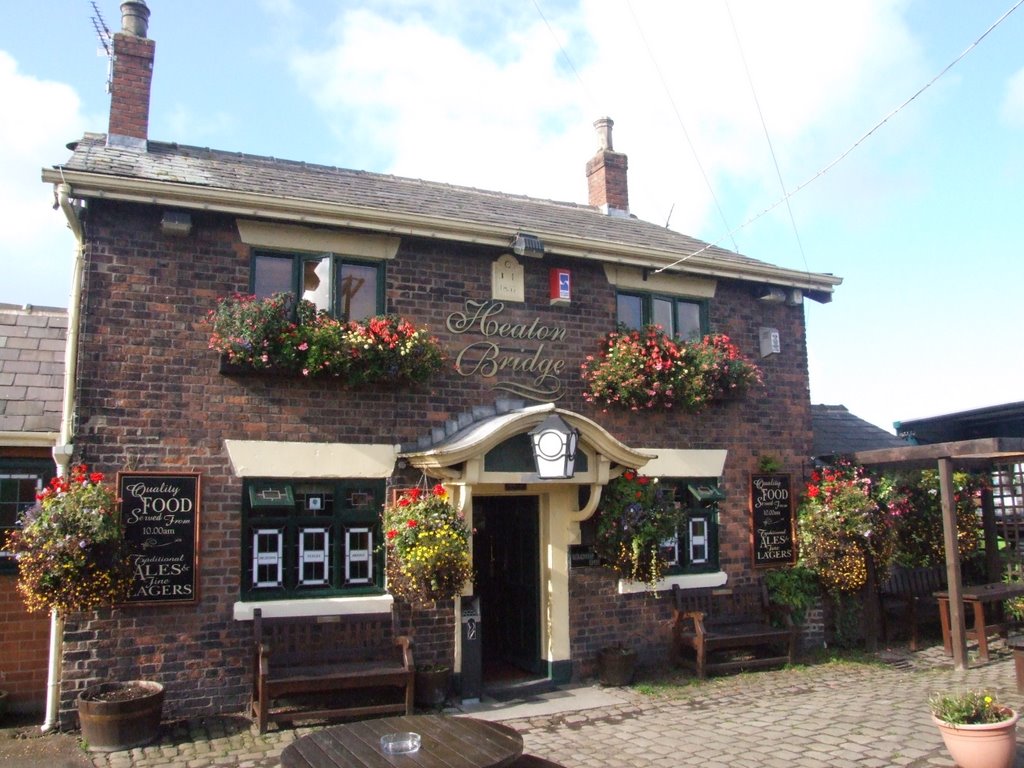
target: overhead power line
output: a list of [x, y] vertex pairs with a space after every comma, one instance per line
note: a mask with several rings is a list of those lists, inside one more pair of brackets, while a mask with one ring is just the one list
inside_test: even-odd
[[862, 143], [893, 117], [916, 99], [979, 45], [990, 33], [1023, 4], [1024, 0], [1018, 0], [1015, 4], [994, 22], [972, 43], [960, 54], [906, 100], [887, 114], [843, 152], [811, 177], [778, 200], [757, 214], [751, 217], [718, 241], [707, 244], [698, 250], [656, 270], [655, 273], [670, 269], [716, 246], [726, 237], [730, 237], [748, 226], [784, 203], [788, 203], [789, 199], [830, 170], [849, 155]]

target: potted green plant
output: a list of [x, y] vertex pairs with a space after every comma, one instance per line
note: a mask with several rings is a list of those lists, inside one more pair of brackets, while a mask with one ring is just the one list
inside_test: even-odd
[[1009, 707], [999, 704], [991, 693], [975, 690], [933, 695], [929, 702], [933, 719], [940, 731], [946, 747], [956, 764], [962, 768], [1010, 768], [1014, 764], [1016, 749], [1016, 725], [1020, 715]]
[[675, 536], [684, 516], [683, 512], [674, 500], [674, 492], [661, 487], [657, 479], [643, 476], [632, 470], [628, 470], [607, 484], [598, 506], [595, 550], [600, 557], [621, 579], [645, 583], [653, 588], [661, 578], [667, 563], [662, 543]]
[[[87, 611], [111, 605], [126, 598], [130, 583], [129, 555], [118, 514], [116, 492], [100, 472], [89, 472], [87, 465], [74, 465], [66, 476], [56, 477], [37, 497], [37, 504], [19, 516], [19, 526], [8, 535], [5, 548], [14, 554], [18, 568], [16, 587], [29, 611], [52, 611], [62, 618], [73, 612]], [[110, 751], [129, 748], [150, 742], [158, 733], [164, 694], [163, 685], [151, 681], [108, 682], [84, 689], [77, 698], [83, 738], [93, 751]]]
[[[443, 485], [437, 484], [430, 491], [414, 488], [399, 495], [393, 504], [385, 506], [384, 519], [388, 591], [411, 606], [454, 600], [473, 576], [469, 546], [470, 532], [463, 516], [454, 508]], [[451, 662], [426, 664], [417, 667], [414, 684], [414, 699], [422, 706], [435, 707], [444, 704], [451, 681], [452, 667]]]

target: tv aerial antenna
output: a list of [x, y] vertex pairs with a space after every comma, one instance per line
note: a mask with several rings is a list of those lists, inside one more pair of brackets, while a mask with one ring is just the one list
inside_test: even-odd
[[103, 18], [101, 13], [95, 1], [91, 0], [91, 4], [94, 14], [91, 18], [92, 23], [100, 43], [101, 48], [97, 50], [97, 55], [107, 57], [107, 75], [105, 87], [108, 94], [111, 90], [113, 50], [113, 37]]

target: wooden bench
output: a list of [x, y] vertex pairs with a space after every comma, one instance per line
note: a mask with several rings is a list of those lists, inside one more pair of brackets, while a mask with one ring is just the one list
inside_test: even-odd
[[[251, 712], [261, 734], [266, 732], [268, 722], [274, 722], [394, 713], [413, 714], [414, 668], [409, 639], [403, 636], [394, 636], [390, 614], [264, 618], [260, 608], [253, 611], [254, 650]], [[359, 690], [373, 695], [358, 697]], [[380, 699], [375, 693], [391, 694]]]
[[919, 638], [918, 628], [921, 618], [927, 614], [922, 608], [932, 611], [931, 615], [937, 618], [937, 600], [933, 593], [947, 589], [946, 569], [944, 565], [910, 568], [897, 565], [879, 587], [879, 592], [884, 639], [889, 642], [891, 625], [886, 615], [894, 608], [898, 609], [902, 614], [903, 623], [908, 626], [910, 634], [910, 649], [914, 651], [918, 650]]
[[676, 659], [694, 670], [698, 678], [703, 679], [709, 674], [792, 664], [795, 656], [797, 632], [787, 608], [770, 604], [764, 583], [753, 586], [710, 588], [684, 590], [673, 584], [674, 614], [672, 628], [673, 643]]

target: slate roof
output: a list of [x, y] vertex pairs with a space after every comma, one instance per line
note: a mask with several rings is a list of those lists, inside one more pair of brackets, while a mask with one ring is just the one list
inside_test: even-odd
[[1024, 437], [1024, 402], [1014, 402], [929, 417], [897, 422], [896, 430], [912, 444], [928, 444], [997, 437], [1014, 438]]
[[[454, 185], [150, 140], [146, 151], [107, 145], [105, 135], [89, 133], [72, 145], [72, 157], [56, 171], [44, 171], [44, 180], [59, 182], [78, 173], [103, 175], [111, 183], [147, 182], [151, 184], [184, 185], [196, 194], [233, 193], [264, 196], [269, 201], [301, 200], [346, 210], [374, 212], [385, 217], [410, 217], [428, 221], [445, 220], [495, 233], [526, 232], [540, 236], [546, 243], [562, 237], [579, 241], [638, 248], [684, 256], [706, 248], [703, 241], [633, 217], [610, 216], [591, 206], [532, 198]], [[712, 245], [699, 256], [736, 268], [772, 267], [762, 262]], [[793, 272], [797, 285], [801, 278], [828, 292], [840, 279], [816, 274]]]
[[59, 431], [63, 393], [65, 340], [68, 322], [66, 309], [44, 307], [21, 307], [9, 304], [0, 304], [0, 432], [46, 433]]
[[848, 455], [860, 451], [894, 447], [906, 447], [907, 443], [903, 440], [875, 425], [865, 421], [849, 412], [845, 406], [812, 404], [811, 408], [813, 435], [813, 456], [820, 458]]

